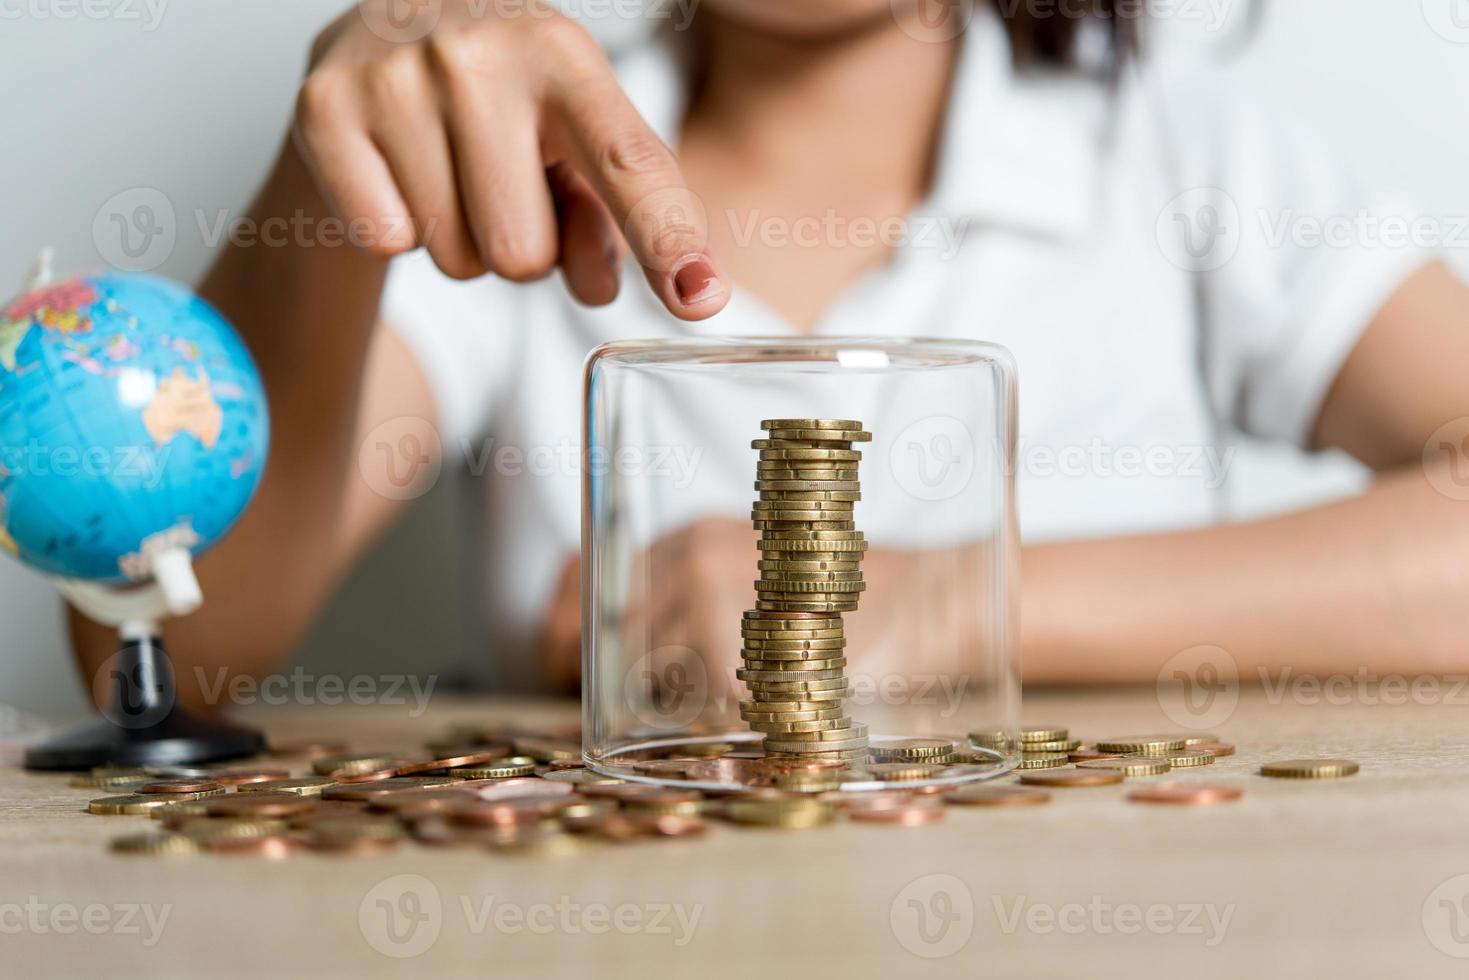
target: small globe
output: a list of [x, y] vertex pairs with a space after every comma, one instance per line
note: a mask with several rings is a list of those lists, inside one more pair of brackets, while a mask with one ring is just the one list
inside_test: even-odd
[[77, 277], [30, 292], [0, 308], [0, 548], [46, 574], [117, 584], [148, 579], [152, 555], [181, 546], [196, 554], [208, 549], [232, 526], [257, 488], [268, 449], [269, 419], [263, 388], [252, 358], [233, 328], [210, 306], [182, 286], [156, 276], [107, 273]]

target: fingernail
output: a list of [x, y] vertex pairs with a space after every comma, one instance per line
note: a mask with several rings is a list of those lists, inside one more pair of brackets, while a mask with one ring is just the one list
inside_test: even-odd
[[706, 258], [696, 258], [678, 270], [673, 278], [676, 293], [681, 303], [690, 305], [714, 295], [720, 288], [720, 282], [713, 266]]

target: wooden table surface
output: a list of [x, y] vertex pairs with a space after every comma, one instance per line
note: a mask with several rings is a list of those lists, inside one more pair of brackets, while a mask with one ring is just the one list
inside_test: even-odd
[[[105, 844], [114, 835], [155, 826], [147, 817], [93, 817], [83, 807], [97, 792], [69, 788], [64, 777], [0, 772], [0, 974], [13, 977], [505, 976], [510, 977], [906, 977], [1437, 977], [1469, 974], [1469, 887], [1469, 719], [1464, 693], [1448, 685], [1404, 705], [1369, 704], [1353, 693], [1325, 705], [1248, 690], [1217, 733], [1239, 746], [1238, 755], [1177, 777], [1245, 786], [1242, 802], [1213, 808], [1152, 807], [1124, 801], [1125, 786], [1057, 791], [1050, 806], [1011, 810], [951, 809], [944, 823], [916, 830], [844, 823], [823, 831], [787, 832], [716, 826], [706, 838], [601, 847], [571, 860], [411, 849], [374, 859], [295, 858], [283, 863], [212, 857], [156, 859], [112, 857]], [[362, 749], [415, 746], [457, 720], [513, 719], [527, 724], [575, 720], [574, 706], [436, 701], [427, 714], [410, 719], [402, 707], [269, 708], [246, 716], [279, 739], [334, 736]], [[1151, 690], [1026, 694], [1026, 718], [1069, 725], [1076, 735], [1175, 730]], [[1271, 780], [1253, 773], [1262, 759], [1324, 756], [1356, 759], [1361, 775], [1323, 783]]]

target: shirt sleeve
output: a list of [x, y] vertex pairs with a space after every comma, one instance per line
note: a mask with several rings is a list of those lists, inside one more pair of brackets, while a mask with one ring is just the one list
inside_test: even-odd
[[1183, 186], [1160, 220], [1159, 236], [1183, 236], [1164, 245], [1198, 273], [1204, 326], [1203, 355], [1217, 414], [1241, 431], [1307, 448], [1326, 394], [1361, 335], [1400, 284], [1435, 255], [1424, 235], [1419, 211], [1397, 196], [1368, 194], [1348, 176], [1349, 169], [1300, 132], [1272, 119], [1265, 110], [1222, 92], [1231, 87], [1216, 78], [1213, 93], [1196, 100], [1178, 128], [1178, 170]]
[[453, 280], [438, 270], [427, 253], [421, 250], [395, 259], [389, 270], [382, 307], [384, 323], [402, 337], [416, 357], [434, 393], [441, 439], [447, 445], [460, 445], [483, 436], [492, 413], [510, 384], [515, 356], [512, 302], [503, 281], [488, 277], [466, 282]]

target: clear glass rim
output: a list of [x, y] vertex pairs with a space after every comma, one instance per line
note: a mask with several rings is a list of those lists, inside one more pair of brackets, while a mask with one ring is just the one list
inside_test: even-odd
[[600, 345], [588, 355], [588, 365], [603, 361], [655, 364], [716, 358], [726, 359], [732, 354], [758, 355], [751, 360], [776, 362], [800, 356], [836, 361], [841, 351], [879, 351], [891, 354], [942, 356], [952, 359], [951, 364], [996, 362], [1012, 369], [1014, 365], [1014, 355], [1001, 344], [976, 339], [911, 336], [720, 336], [685, 338], [675, 337], [616, 340]]

